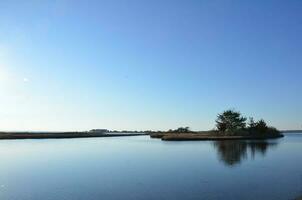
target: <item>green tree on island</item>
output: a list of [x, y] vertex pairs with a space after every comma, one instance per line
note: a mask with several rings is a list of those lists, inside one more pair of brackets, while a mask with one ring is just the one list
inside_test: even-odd
[[247, 118], [243, 117], [241, 113], [233, 110], [227, 110], [222, 113], [218, 115], [216, 122], [216, 126], [219, 132], [228, 135], [248, 135], [246, 134], [253, 135], [273, 135], [280, 134], [280, 133], [277, 129], [273, 127], [269, 127], [266, 122], [262, 119], [256, 122], [255, 122], [253, 118], [249, 118], [248, 127], [246, 123]]
[[241, 115], [241, 113], [233, 110], [227, 110], [220, 114], [219, 113], [216, 122], [216, 126], [219, 131], [223, 133], [227, 133], [231, 134], [234, 133], [239, 130], [245, 129], [246, 125], [246, 118]]

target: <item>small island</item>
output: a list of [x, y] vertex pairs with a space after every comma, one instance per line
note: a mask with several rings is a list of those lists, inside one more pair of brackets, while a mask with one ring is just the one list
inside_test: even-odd
[[216, 127], [214, 130], [206, 131], [197, 131], [199, 132], [190, 131], [189, 127], [182, 127], [175, 130], [170, 130], [166, 132], [162, 132], [152, 133], [150, 135], [151, 138], [160, 138], [166, 141], [177, 141], [200, 140], [241, 140], [245, 139], [254, 140], [273, 139], [283, 137], [282, 133], [274, 127], [268, 126], [266, 122], [262, 119], [255, 122], [251, 116], [248, 122], [246, 117], [243, 117], [241, 113], [233, 110], [227, 110], [217, 115], [216, 123]]

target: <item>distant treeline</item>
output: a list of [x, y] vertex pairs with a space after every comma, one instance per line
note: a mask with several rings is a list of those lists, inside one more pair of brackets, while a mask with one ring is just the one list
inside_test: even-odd
[[158, 131], [154, 131], [148, 130], [144, 131], [136, 130], [116, 130], [100, 129], [93, 129], [87, 132], [90, 133], [145, 133], [143, 134], [147, 133], [156, 132], [160, 132]]

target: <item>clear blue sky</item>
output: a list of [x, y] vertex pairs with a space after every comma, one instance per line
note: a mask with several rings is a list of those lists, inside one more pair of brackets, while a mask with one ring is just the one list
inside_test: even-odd
[[302, 121], [302, 0], [281, 1], [275, 0], [236, 1], [220, 0], [199, 1], [155, 0], [150, 1], [136, 0], [81, 1], [63, 0], [25, 1], [1, 0], [0, 5], [0, 130], [85, 130], [93, 128], [124, 129], [145, 129], [164, 130], [181, 126], [189, 126], [195, 130], [209, 129], [214, 127], [214, 123], [217, 113], [229, 108], [234, 108], [249, 116], [253, 116], [257, 119], [264, 118], [272, 125], [282, 129], [302, 129]]

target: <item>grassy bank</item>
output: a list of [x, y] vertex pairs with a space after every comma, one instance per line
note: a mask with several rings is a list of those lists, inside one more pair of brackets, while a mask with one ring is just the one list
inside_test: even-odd
[[128, 133], [110, 134], [100, 133], [80, 132], [0, 132], [0, 139], [49, 139], [53, 138], [55, 139], [74, 138], [80, 138], [99, 137], [117, 137], [128, 136], [132, 136], [147, 135], [145, 134]]
[[276, 134], [256, 135], [222, 135], [216, 132], [206, 131], [205, 132], [191, 133], [160, 133], [150, 134], [151, 139], [152, 138], [161, 138], [162, 140], [169, 141], [179, 141], [208, 140], [245, 140], [243, 139], [254, 140], [273, 139], [283, 137], [283, 135], [282, 134], [276, 135]]
[[217, 131], [198, 131], [198, 132], [182, 133], [165, 132], [155, 133], [151, 133], [149, 134], [151, 138], [163, 138], [164, 136], [171, 135], [184, 135], [182, 134], [191, 135], [200, 135], [204, 136], [209, 135], [216, 135], [218, 134]]
[[196, 134], [166, 134], [160, 139], [167, 141], [181, 141], [200, 140], [252, 140], [256, 140], [271, 139], [283, 137], [283, 135], [273, 135], [259, 136], [261, 135], [255, 136], [250, 135], [238, 136], [220, 136], [214, 135]]

